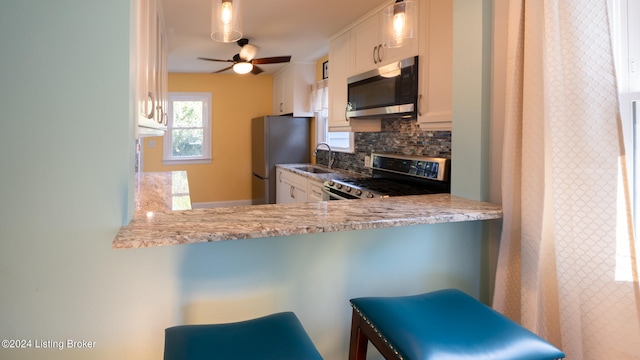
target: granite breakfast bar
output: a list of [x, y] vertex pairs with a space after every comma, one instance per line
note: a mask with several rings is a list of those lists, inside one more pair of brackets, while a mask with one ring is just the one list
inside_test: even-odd
[[137, 248], [255, 238], [264, 238], [305, 234], [430, 224], [497, 219], [502, 217], [501, 207], [494, 204], [469, 200], [447, 194], [408, 196], [387, 198], [314, 202], [298, 204], [276, 204], [188, 210], [137, 211], [133, 219], [128, 225], [121, 228], [112, 244], [112, 248]]

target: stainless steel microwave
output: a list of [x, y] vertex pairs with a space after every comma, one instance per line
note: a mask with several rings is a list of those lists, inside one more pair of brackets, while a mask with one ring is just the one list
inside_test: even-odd
[[346, 114], [347, 118], [374, 118], [393, 117], [416, 118], [417, 112], [418, 90], [418, 57], [416, 56], [386, 65], [374, 70], [348, 78], [348, 100]]

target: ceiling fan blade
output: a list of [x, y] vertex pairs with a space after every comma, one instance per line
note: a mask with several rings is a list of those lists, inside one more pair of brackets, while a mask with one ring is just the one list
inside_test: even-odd
[[196, 59], [209, 61], [224, 62], [235, 62], [232, 60], [227, 60], [215, 59], [209, 58], [199, 57]]
[[290, 62], [291, 56], [280, 56], [276, 57], [269, 57], [265, 58], [253, 59], [252, 62], [254, 64], [268, 64], [283, 63]]
[[264, 70], [259, 67], [255, 65], [254, 65], [251, 72], [252, 74], [257, 75], [263, 72]]
[[227, 67], [223, 69], [213, 72], [214, 73], [219, 73], [229, 70], [233, 68], [233, 64], [232, 66]]

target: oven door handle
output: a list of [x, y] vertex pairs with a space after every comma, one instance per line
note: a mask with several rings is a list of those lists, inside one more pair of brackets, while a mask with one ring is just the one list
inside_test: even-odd
[[351, 200], [351, 199], [337, 195], [337, 194], [331, 192], [325, 188], [321, 191], [329, 196], [329, 200]]

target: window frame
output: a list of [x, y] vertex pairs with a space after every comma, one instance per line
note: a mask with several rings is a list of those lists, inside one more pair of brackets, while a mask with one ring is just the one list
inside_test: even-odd
[[344, 147], [338, 146], [333, 142], [331, 140], [330, 133], [328, 130], [328, 112], [326, 109], [320, 112], [316, 112], [316, 144], [323, 142], [328, 143], [331, 147], [332, 151], [336, 152], [355, 153], [354, 132], [344, 132], [344, 134], [347, 134], [349, 145], [348, 147]]
[[[212, 160], [212, 145], [211, 141], [212, 137], [212, 94], [209, 92], [169, 92], [168, 97], [167, 116], [168, 114], [167, 129], [163, 141], [163, 165], [192, 164], [209, 164]], [[173, 118], [173, 105], [174, 101], [199, 101], [203, 103], [203, 122], [202, 126], [203, 132], [203, 153], [199, 156], [181, 156], [183, 157], [174, 156], [172, 152], [172, 147]]]

